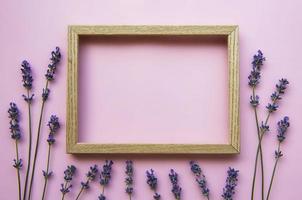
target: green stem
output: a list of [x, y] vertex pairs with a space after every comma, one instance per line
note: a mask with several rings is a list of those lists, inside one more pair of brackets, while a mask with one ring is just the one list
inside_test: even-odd
[[[28, 122], [29, 136], [29, 140], [28, 153], [28, 157], [27, 168], [25, 181], [23, 195], [23, 200], [27, 199], [26, 198], [27, 188], [29, 175], [31, 162], [31, 157], [32, 141], [32, 131], [31, 114], [31, 103], [32, 102], [28, 101]], [[30, 98], [29, 90], [27, 88], [27, 98]]]
[[83, 187], [81, 187], [81, 189], [76, 198], [76, 200], [78, 200], [80, 196], [83, 191]]
[[[64, 189], [67, 188], [68, 184], [67, 180], [66, 182], [65, 180]], [[66, 193], [63, 193], [62, 195], [62, 199], [60, 200], [64, 200], [65, 196]]]
[[50, 160], [50, 155], [51, 145], [48, 145], [48, 151], [47, 164], [46, 173], [46, 177], [44, 179], [44, 183], [43, 192], [41, 200], [44, 200], [45, 196], [46, 188], [48, 180], [49, 177], [48, 177]]
[[[269, 187], [266, 200], [268, 200], [271, 192], [272, 186], [273, 183], [276, 170], [279, 159], [279, 157], [277, 157], [275, 161], [275, 162], [271, 178]], [[278, 148], [278, 153], [280, 150], [280, 143], [279, 141]]]
[[[36, 140], [34, 156], [32, 170], [30, 183], [29, 190], [28, 200], [31, 200], [31, 195], [33, 182], [35, 173], [35, 169], [37, 157], [38, 151], [39, 143], [41, 128], [43, 114], [45, 102], [44, 99], [42, 102], [39, 121], [38, 128], [38, 130]], [[45, 89], [48, 89], [48, 81], [46, 81], [46, 84]]]
[[[21, 180], [20, 175], [20, 170], [18, 166], [17, 167], [16, 169], [17, 171], [18, 188], [18, 196], [19, 200], [22, 200], [21, 195], [21, 183], [20, 178]], [[19, 155], [18, 151], [19, 153], [18, 146], [18, 142], [16, 139], [15, 143], [16, 155], [16, 159], [18, 163], [19, 161]]]
[[[258, 161], [259, 153], [260, 151], [260, 156], [262, 180], [262, 200], [264, 199], [264, 169], [263, 154], [261, 140], [262, 140], [260, 130], [258, 116], [257, 109], [258, 108], [254, 107], [254, 112], [257, 129], [258, 142], [258, 146], [256, 156], [254, 168], [253, 178], [252, 187], [251, 200], [255, 199], [254, 198], [255, 183], [257, 171]], [[254, 86], [252, 90], [253, 92], [253, 97], [255, 100], [256, 95], [255, 94], [255, 88]]]

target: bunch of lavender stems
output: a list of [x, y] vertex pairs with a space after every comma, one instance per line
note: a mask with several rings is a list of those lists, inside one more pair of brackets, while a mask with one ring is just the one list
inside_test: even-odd
[[50, 170], [49, 172], [50, 163], [50, 159], [51, 147], [55, 142], [55, 140], [54, 136], [56, 132], [57, 132], [60, 127], [60, 125], [58, 117], [54, 115], [51, 115], [50, 119], [47, 125], [49, 128], [49, 135], [47, 140], [48, 146], [47, 162], [46, 166], [46, 170], [44, 172], [43, 170], [44, 182], [42, 197], [42, 200], [44, 200], [45, 196], [46, 188], [49, 177], [53, 174]]
[[76, 171], [76, 167], [72, 165], [68, 166], [67, 165], [67, 169], [64, 172], [64, 183], [61, 184], [61, 188], [60, 190], [62, 194], [62, 200], [64, 200], [66, 194], [69, 193], [72, 186], [71, 182]]
[[61, 59], [61, 56], [59, 47], [55, 47], [57, 48], [55, 50], [51, 52], [51, 56], [50, 60], [51, 62], [48, 66], [48, 68], [46, 74], [45, 73], [46, 81], [45, 88], [43, 88], [42, 97], [42, 102], [41, 107], [39, 120], [37, 133], [35, 147], [31, 176], [29, 188], [28, 200], [32, 199], [31, 198], [32, 187], [34, 179], [36, 163], [39, 145], [40, 136], [42, 121], [44, 110], [45, 103], [48, 98], [50, 91], [48, 87], [49, 83], [50, 82], [54, 80], [54, 76], [56, 71], [57, 66]]
[[233, 200], [233, 196], [235, 193], [235, 187], [237, 186], [239, 171], [234, 169], [235, 168], [229, 168], [227, 172], [226, 184], [224, 188], [223, 187], [223, 192], [222, 196], [224, 200]]
[[279, 160], [283, 155], [281, 151], [281, 143], [285, 140], [286, 136], [286, 133], [289, 126], [290, 126], [289, 119], [288, 117], [285, 117], [277, 123], [278, 127], [277, 133], [278, 132], [277, 136], [278, 144], [277, 150], [275, 152], [275, 162], [272, 174], [271, 176], [269, 188], [267, 194], [266, 200], [269, 200], [270, 195], [274, 178], [275, 176], [277, 165]]
[[106, 187], [109, 183], [111, 179], [111, 174], [113, 162], [112, 160], [106, 160], [104, 166], [103, 164], [103, 168], [100, 173], [100, 183], [102, 192], [101, 193], [99, 197], [97, 198], [100, 200], [104, 200], [106, 199], [105, 194], [105, 185]]
[[126, 190], [125, 190], [128, 195], [129, 195], [129, 200], [131, 200], [131, 199], [133, 192], [133, 172], [134, 174], [133, 165], [133, 161], [129, 160], [128, 160], [126, 162], [126, 167], [125, 172], [126, 176], [125, 180], [126, 186]]
[[21, 194], [21, 185], [20, 170], [22, 167], [22, 159], [19, 158], [19, 156], [18, 143], [21, 138], [21, 133], [19, 123], [19, 111], [17, 105], [14, 103], [10, 103], [10, 107], [8, 111], [10, 120], [10, 126], [11, 138], [16, 141], [15, 142], [16, 158], [15, 160], [14, 158], [14, 163], [13, 167], [16, 169], [17, 173], [18, 191], [18, 196], [19, 200], [21, 200], [22, 199]]
[[286, 88], [289, 83], [286, 79], [280, 79], [278, 84], [276, 84], [276, 90], [271, 96], [271, 101], [266, 107], [268, 111], [267, 117], [266, 117], [265, 121], [260, 124], [259, 122], [257, 108], [259, 104], [259, 96], [255, 94], [255, 87], [259, 84], [261, 75], [260, 71], [264, 61], [265, 61], [265, 57], [263, 57], [263, 54], [259, 49], [258, 54], [254, 55], [253, 63], [253, 68], [248, 78], [249, 80], [249, 84], [252, 88], [253, 93], [250, 99], [250, 103], [254, 110], [256, 125], [257, 127], [258, 143], [255, 161], [253, 177], [251, 197], [251, 200], [255, 199], [254, 198], [255, 183], [257, 171], [258, 161], [259, 155], [260, 153], [261, 171], [262, 183], [261, 192], [262, 200], [264, 200], [264, 169], [262, 145], [262, 140], [265, 133], [269, 131], [269, 127], [268, 122], [270, 117], [273, 112], [277, 111], [278, 107], [277, 102], [283, 98], [281, 97], [284, 93]]
[[91, 166], [90, 169], [86, 175], [86, 181], [82, 182], [81, 183], [81, 188], [76, 198], [76, 200], [78, 200], [80, 197], [83, 191], [89, 189], [89, 186], [90, 182], [94, 180], [98, 172], [98, 168], [97, 165], [93, 165], [95, 166]]
[[190, 161], [190, 165], [192, 173], [195, 175], [195, 179], [199, 186], [203, 196], [207, 198], [207, 200], [211, 199], [209, 198], [209, 194], [210, 190], [208, 189], [207, 184], [206, 178], [202, 171], [200, 167], [196, 162], [192, 161]]
[[171, 182], [172, 186], [172, 188], [171, 192], [173, 193], [174, 197], [176, 200], [180, 200], [181, 198], [181, 194], [182, 188], [179, 186], [178, 181], [178, 174], [172, 169], [171, 169], [169, 174], [169, 178]]
[[26, 198], [27, 189], [28, 181], [30, 170], [31, 160], [32, 140], [32, 136], [31, 109], [31, 105], [33, 98], [34, 94], [31, 94], [32, 85], [33, 81], [31, 69], [30, 65], [25, 59], [21, 64], [21, 69], [23, 86], [26, 90], [27, 95], [22, 95], [27, 104], [28, 110], [28, 130], [29, 134], [28, 153], [27, 166], [23, 194], [23, 200], [27, 199]]
[[154, 173], [154, 171], [155, 170], [151, 169], [148, 171], [147, 169], [146, 173], [147, 179], [147, 184], [149, 185], [150, 189], [154, 191], [153, 199], [154, 198], [156, 200], [160, 200], [160, 196], [161, 197], [157, 192], [157, 186], [158, 182], [157, 178]]

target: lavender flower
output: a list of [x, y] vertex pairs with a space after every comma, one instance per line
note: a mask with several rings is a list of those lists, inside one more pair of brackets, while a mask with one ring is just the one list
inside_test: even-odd
[[152, 169], [151, 168], [149, 172], [147, 169], [146, 173], [147, 179], [147, 184], [149, 185], [150, 189], [154, 191], [154, 193], [153, 197], [155, 200], [159, 200], [161, 196], [156, 192], [157, 186], [157, 181], [158, 181], [154, 173], [154, 170]]
[[51, 134], [55, 134], [60, 127], [60, 125], [58, 117], [55, 115], [51, 115], [50, 119], [47, 125], [49, 128]]
[[21, 136], [21, 133], [19, 123], [19, 111], [17, 105], [14, 103], [10, 103], [10, 107], [8, 111], [10, 120], [10, 126], [11, 138], [15, 140], [20, 140]]
[[224, 187], [222, 196], [224, 200], [233, 200], [233, 196], [235, 193], [235, 187], [237, 186], [238, 178], [238, 172], [240, 171], [233, 169], [235, 168], [229, 168], [229, 170], [227, 172], [228, 176], [227, 176], [225, 188]]
[[257, 53], [259, 54], [254, 55], [253, 58], [252, 64], [255, 69], [256, 67], [259, 71], [263, 65], [263, 62], [267, 59], [263, 56], [263, 52], [262, 54], [261, 50], [257, 50], [259, 51]]
[[45, 76], [48, 81], [52, 81], [54, 79], [54, 75], [56, 71], [57, 65], [60, 61], [61, 60], [61, 56], [59, 47], [56, 47], [55, 51], [52, 51], [51, 54], [51, 59], [50, 57], [51, 62], [48, 66], [47, 72], [46, 72]]
[[263, 133], [264, 135], [264, 133], [269, 131], [269, 125], [265, 124], [262, 120], [260, 127], [261, 133]]
[[82, 191], [82, 190], [89, 189], [89, 183], [94, 180], [98, 172], [98, 168], [97, 165], [93, 165], [95, 166], [91, 166], [90, 169], [86, 175], [87, 178], [85, 182], [81, 182], [81, 190], [79, 194], [78, 193], [78, 197], [79, 197]]
[[48, 98], [50, 91], [48, 88], [43, 88], [42, 95], [42, 100], [45, 102]]
[[157, 179], [154, 174], [154, 170], [152, 168], [150, 171], [146, 171], [147, 179], [147, 183], [153, 191], [154, 190], [155, 190], [157, 186]]
[[250, 96], [250, 103], [253, 107], [257, 107], [259, 104], [259, 96], [257, 95], [255, 96]]
[[21, 63], [21, 67], [22, 79], [23, 85], [26, 89], [30, 90], [32, 87], [33, 78], [32, 77], [30, 64], [25, 60]]
[[103, 186], [103, 190], [100, 196], [99, 195], [99, 199], [104, 200], [106, 199], [104, 194], [105, 188], [105, 186], [109, 184], [111, 178], [111, 174], [113, 162], [111, 159], [110, 161], [106, 160], [104, 166], [103, 164], [103, 168], [100, 174], [100, 185]]
[[16, 159], [14, 159], [14, 162], [13, 167], [16, 168], [17, 172], [18, 190], [18, 194], [20, 200], [21, 198], [21, 186], [20, 169], [21, 169], [23, 165], [22, 163], [22, 159], [19, 158], [18, 143], [21, 137], [21, 133], [19, 125], [19, 111], [17, 105], [14, 103], [10, 103], [10, 107], [8, 110], [10, 121], [10, 126], [11, 138], [15, 140], [16, 150]]
[[[21, 67], [22, 79], [23, 85], [27, 90], [28, 91], [32, 89], [32, 84], [33, 80], [31, 70], [30, 64], [25, 60], [21, 63]], [[33, 93], [30, 97], [28, 92], [28, 95], [22, 95], [25, 101], [29, 103], [31, 103], [33, 99], [34, 94]]]
[[65, 195], [71, 191], [69, 190], [73, 187], [72, 186], [71, 182], [76, 171], [76, 167], [72, 165], [68, 166], [67, 165], [67, 169], [64, 172], [64, 183], [61, 184], [61, 188], [60, 190], [63, 196], [62, 195], [62, 199], [64, 199]]
[[21, 169], [23, 165], [22, 159], [14, 159], [14, 162], [13, 167], [17, 169]]
[[277, 136], [278, 140], [280, 143], [284, 141], [285, 140], [285, 136], [288, 128], [290, 125], [289, 120], [289, 116], [288, 118], [287, 116], [282, 119], [284, 120], [280, 120], [277, 125], [278, 125], [278, 132]]
[[106, 198], [102, 193], [99, 197], [98, 195], [98, 200], [106, 200]]
[[111, 178], [111, 173], [112, 169], [113, 161], [109, 160], [111, 161], [106, 160], [104, 165], [103, 166], [103, 170], [101, 171], [100, 178], [100, 184], [103, 186], [108, 185]]
[[279, 80], [278, 84], [276, 84], [276, 89], [271, 96], [272, 103], [269, 103], [266, 107], [270, 113], [275, 112], [278, 108], [277, 101], [282, 99], [282, 95], [284, 94], [286, 89], [287, 89], [287, 85], [289, 84], [289, 81], [286, 79], [283, 78]]
[[181, 198], [181, 192], [182, 188], [178, 185], [178, 175], [172, 168], [170, 171], [169, 177], [172, 185], [172, 189], [171, 191], [174, 195], [175, 199], [180, 200]]
[[276, 171], [278, 162], [279, 160], [283, 155], [282, 151], [281, 150], [281, 143], [287, 138], [285, 137], [288, 127], [289, 129], [290, 124], [289, 121], [289, 117], [285, 116], [284, 118], [280, 120], [277, 124], [278, 126], [277, 130], [278, 134], [277, 135], [278, 143], [278, 147], [274, 154], [275, 154], [275, 162], [273, 170], [270, 181], [269, 189], [268, 190], [266, 199], [268, 200], [270, 195]]
[[131, 160], [127, 160], [126, 163], [126, 167], [125, 174], [128, 176], [125, 178], [126, 188], [126, 193], [130, 195], [131, 196], [133, 192], [133, 162]]
[[196, 181], [198, 184], [200, 188], [202, 193], [205, 197], [209, 199], [209, 194], [210, 190], [208, 189], [206, 180], [205, 176], [202, 171], [199, 165], [193, 161], [190, 161], [191, 170], [195, 176], [196, 177]]
[[254, 55], [252, 63], [253, 67], [251, 72], [249, 76], [248, 77], [249, 81], [249, 85], [252, 87], [256, 87], [259, 84], [261, 76], [261, 67], [263, 66], [263, 62], [266, 60], [263, 54], [259, 49], [256, 55]]
[[51, 117], [47, 125], [48, 126], [50, 131], [49, 134], [47, 141], [49, 145], [51, 145], [55, 143], [54, 135], [60, 127], [60, 125], [58, 117], [55, 115], [51, 115]]

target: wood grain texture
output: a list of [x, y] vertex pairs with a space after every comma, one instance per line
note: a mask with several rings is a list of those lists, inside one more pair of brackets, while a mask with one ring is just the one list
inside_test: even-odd
[[[94, 153], [103, 154], [238, 154], [240, 151], [240, 137], [239, 114], [239, 59], [238, 26], [160, 26], [156, 25], [148, 26], [143, 25], [141, 26], [68, 26], [68, 63], [67, 86], [67, 134], [66, 139], [67, 153], [80, 154]], [[221, 35], [227, 37], [228, 42], [229, 94], [229, 144], [100, 144], [82, 143], [78, 142], [78, 57], [79, 39], [81, 35], [169, 35], [198, 35], [202, 36], [207, 35]]]

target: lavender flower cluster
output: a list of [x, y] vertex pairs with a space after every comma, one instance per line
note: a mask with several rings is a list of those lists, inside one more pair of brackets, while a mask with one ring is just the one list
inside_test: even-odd
[[209, 193], [210, 191], [207, 186], [207, 182], [205, 176], [202, 171], [200, 167], [196, 162], [192, 161], [190, 161], [191, 170], [195, 176], [197, 178], [195, 179], [199, 186], [203, 195], [207, 198], [209, 199]]
[[52, 81], [54, 80], [54, 76], [57, 68], [57, 66], [61, 59], [61, 55], [59, 47], [56, 47], [55, 51], [53, 51], [51, 52], [51, 56], [50, 60], [51, 62], [48, 66], [48, 67], [47, 71], [45, 75], [47, 82], [46, 86], [47, 87], [43, 88], [42, 95], [42, 100], [45, 102], [48, 98], [50, 91], [48, 87], [47, 88], [48, 82], [48, 81]]
[[55, 143], [55, 139], [54, 136], [56, 132], [57, 132], [60, 127], [60, 125], [58, 117], [55, 115], [51, 115], [50, 119], [47, 125], [48, 126], [50, 131], [48, 137], [47, 141], [49, 145], [51, 145]]
[[178, 174], [172, 169], [171, 168], [169, 176], [172, 186], [172, 190], [171, 190], [174, 195], [174, 196], [176, 200], [180, 200], [181, 198], [181, 194], [182, 188], [179, 186], [178, 181]]
[[[31, 69], [30, 64], [29, 65], [28, 61], [24, 60], [21, 64], [21, 70], [23, 86], [28, 92], [32, 89], [32, 85], [33, 81]], [[33, 93], [30, 97], [29, 92], [28, 95], [22, 95], [25, 101], [29, 103], [31, 103], [33, 99], [34, 94]]]
[[104, 194], [104, 190], [105, 186], [109, 184], [111, 178], [111, 174], [113, 162], [111, 159], [110, 161], [106, 160], [104, 166], [103, 164], [103, 169], [100, 174], [100, 185], [104, 186], [103, 187], [103, 191], [98, 198], [100, 200], [105, 200], [106, 198]]
[[223, 190], [223, 192], [222, 196], [224, 200], [233, 200], [233, 196], [235, 193], [235, 188], [237, 185], [239, 171], [234, 169], [235, 168], [229, 168], [228, 172], [227, 170], [227, 175], [228, 175], [226, 180], [226, 184]]
[[150, 189], [154, 191], [154, 193], [153, 197], [155, 200], [159, 200], [161, 198], [160, 194], [159, 194], [156, 192], [157, 188], [158, 181], [154, 173], [154, 170], [152, 169], [146, 171], [147, 181], [148, 186], [149, 184]]
[[19, 123], [19, 111], [17, 105], [14, 103], [10, 103], [10, 107], [8, 111], [10, 120], [10, 126], [11, 138], [15, 140], [20, 140], [21, 138], [21, 133]]
[[69, 193], [71, 188], [72, 188], [72, 186], [71, 182], [76, 171], [76, 167], [72, 165], [68, 166], [67, 165], [67, 169], [64, 172], [64, 181], [66, 182], [61, 184], [61, 188], [60, 190], [63, 196], [65, 196], [65, 194]]
[[133, 166], [133, 161], [129, 160], [127, 160], [126, 163], [126, 168], [125, 172], [126, 176], [125, 180], [126, 186], [126, 193], [130, 195], [131, 196], [133, 192], [133, 171], [134, 173]]
[[95, 179], [98, 172], [98, 168], [97, 165], [93, 165], [95, 166], [91, 166], [90, 169], [86, 175], [87, 180], [85, 182], [81, 182], [81, 185], [84, 190], [87, 189], [89, 189], [89, 183]]

